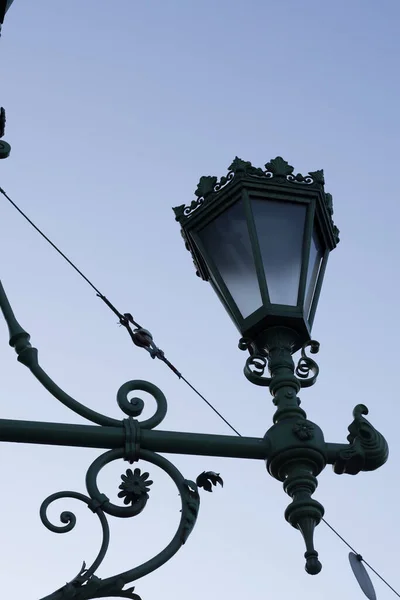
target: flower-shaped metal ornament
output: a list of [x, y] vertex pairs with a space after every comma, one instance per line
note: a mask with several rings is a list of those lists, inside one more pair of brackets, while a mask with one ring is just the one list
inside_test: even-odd
[[139, 468], [135, 468], [134, 471], [127, 469], [126, 474], [121, 476], [122, 482], [119, 487], [121, 491], [117, 494], [119, 498], [123, 498], [124, 504], [133, 506], [139, 502], [147, 501], [149, 497], [149, 489], [153, 482], [152, 480], [149, 480], [149, 473], [145, 472], [143, 474]]

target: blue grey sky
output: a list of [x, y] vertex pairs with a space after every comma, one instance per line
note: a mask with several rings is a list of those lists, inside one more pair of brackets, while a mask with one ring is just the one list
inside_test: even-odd
[[[7, 108], [6, 140], [13, 146], [10, 158], [1, 164], [0, 185], [80, 267], [122, 312], [131, 312], [151, 333], [170, 359], [244, 435], [262, 436], [270, 426], [273, 408], [268, 391], [252, 386], [242, 374], [245, 355], [236, 348], [239, 335], [209, 286], [196, 278], [189, 254], [185, 251], [171, 207], [190, 201], [201, 174], [223, 175], [235, 154], [259, 167], [280, 154], [300, 172], [324, 168], [342, 240], [330, 259], [312, 335], [321, 342], [319, 384], [301, 393], [302, 407], [324, 430], [327, 441], [345, 441], [353, 407], [363, 401], [369, 408], [371, 422], [388, 437], [391, 459], [379, 472], [337, 477], [328, 467], [314, 496], [326, 506], [326, 518], [395, 587], [400, 588], [398, 570], [399, 418], [398, 389], [399, 203], [398, 199], [400, 8], [398, 0], [283, 0], [279, 2], [210, 0], [96, 0], [15, 0], [6, 18], [1, 39], [1, 104]], [[192, 480], [204, 469], [221, 472], [226, 486], [203, 496], [197, 526], [185, 547], [163, 568], [135, 584], [142, 600], [261, 598], [312, 600], [363, 597], [348, 565], [348, 548], [322, 523], [316, 531], [316, 544], [324, 570], [315, 578], [305, 574], [302, 536], [285, 522], [283, 514], [289, 501], [280, 484], [270, 478], [262, 462], [179, 456], [172, 460]], [[45, 368], [64, 389], [90, 407], [117, 418], [123, 418], [114, 396], [122, 383], [134, 378], [150, 380], [164, 390], [170, 406], [163, 429], [230, 434], [229, 430], [189, 388], [160, 363], [132, 345], [114, 317], [89, 288], [3, 199], [1, 203], [1, 278], [21, 324], [29, 331]], [[58, 536], [46, 530], [39, 521], [39, 507], [46, 495], [65, 489], [84, 492], [85, 471], [99, 451], [3, 444], [1, 455], [1, 517], [0, 575], [2, 596], [10, 600], [35, 600], [60, 587], [96, 556], [101, 536], [94, 516], [72, 501], [58, 504], [51, 514], [56, 522], [62, 510], [75, 510], [79, 520], [73, 532]], [[135, 565], [157, 553], [171, 539], [179, 518], [179, 500], [172, 482], [152, 467], [153, 486], [147, 509], [135, 519], [112, 521], [112, 545], [98, 576], [105, 577]], [[83, 422], [44, 391], [8, 348], [6, 326], [1, 326], [1, 418]], [[105, 469], [99, 481], [103, 491], [115, 499], [123, 463]], [[393, 599], [394, 594], [372, 575], [379, 600]]]

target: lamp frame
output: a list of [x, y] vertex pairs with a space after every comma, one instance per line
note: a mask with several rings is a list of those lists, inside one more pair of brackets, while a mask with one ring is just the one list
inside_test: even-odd
[[[333, 221], [332, 195], [325, 193], [323, 170], [311, 172], [306, 176], [293, 175], [293, 167], [279, 156], [265, 165], [266, 170], [259, 169], [236, 157], [230, 166], [228, 175], [218, 181], [216, 177], [202, 177], [195, 193], [198, 198], [188, 206], [184, 205], [174, 208], [187, 248], [191, 253], [198, 274], [204, 281], [209, 281], [233, 321], [243, 337], [253, 341], [264, 331], [271, 327], [285, 326], [298, 333], [297, 350], [310, 339], [313, 324], [330, 251], [335, 248], [339, 240], [339, 231]], [[301, 265], [297, 301], [295, 306], [271, 303], [252, 205], [252, 198], [275, 202], [307, 205], [301, 254]], [[199, 235], [202, 230], [237, 202], [242, 202], [253, 255], [262, 304], [248, 316], [243, 316], [211, 257], [204, 247]], [[305, 299], [311, 241], [315, 229], [322, 243], [322, 257], [311, 303], [306, 314]]]

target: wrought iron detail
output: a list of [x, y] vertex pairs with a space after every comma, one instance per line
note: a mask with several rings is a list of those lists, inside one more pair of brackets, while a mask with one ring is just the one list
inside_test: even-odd
[[[318, 374], [318, 365], [305, 353], [308, 347], [313, 355], [319, 350], [319, 342], [309, 341], [303, 348], [296, 368], [292, 357], [296, 344], [296, 332], [286, 327], [269, 328], [254, 342], [242, 339], [238, 346], [251, 352], [245, 367], [246, 377], [258, 385], [268, 386], [276, 408], [272, 425], [263, 439], [153, 430], [166, 418], [167, 402], [162, 390], [147, 381], [131, 380], [122, 385], [117, 392], [117, 403], [126, 417], [121, 420], [114, 419], [88, 408], [64, 392], [39, 365], [37, 351], [30, 343], [30, 336], [17, 322], [0, 282], [0, 305], [9, 328], [11, 345], [16, 350], [18, 361], [27, 366], [43, 386], [64, 405], [97, 425], [77, 425], [0, 420], [0, 440], [7, 441], [109, 448], [93, 461], [86, 473], [86, 495], [73, 491], [56, 492], [45, 499], [40, 508], [40, 517], [46, 528], [55, 533], [68, 533], [76, 526], [76, 516], [70, 510], [60, 513], [60, 524], [51, 523], [47, 515], [48, 507], [55, 501], [69, 499], [81, 501], [98, 517], [102, 531], [102, 541], [97, 556], [88, 568], [84, 562], [77, 575], [66, 584], [41, 600], [88, 600], [113, 597], [140, 600], [131, 584], [161, 566], [175, 555], [187, 540], [197, 520], [200, 504], [199, 487], [209, 492], [217, 485], [224, 485], [220, 474], [204, 470], [195, 481], [185, 478], [171, 462], [157, 452], [183, 453], [264, 459], [270, 474], [281, 483], [292, 500], [285, 512], [285, 519], [302, 533], [306, 548], [306, 571], [314, 575], [322, 569], [314, 546], [314, 530], [323, 517], [324, 510], [321, 504], [312, 498], [317, 486], [317, 477], [328, 463], [333, 464], [336, 473], [355, 473], [377, 469], [388, 459], [388, 447], [385, 439], [364, 417], [369, 411], [363, 404], [357, 405], [353, 412], [354, 419], [349, 427], [348, 444], [326, 444], [321, 428], [307, 419], [297, 394], [301, 387], [312, 385]], [[110, 537], [108, 517], [129, 518], [139, 515], [146, 507], [152, 482], [147, 471], [143, 472], [140, 467], [128, 468], [122, 476], [118, 496], [121, 504], [113, 503], [98, 485], [100, 471], [115, 461], [145, 462], [160, 468], [172, 479], [180, 495], [181, 515], [177, 529], [169, 544], [154, 557], [138, 566], [101, 580], [96, 573], [106, 554]], [[157, 404], [151, 417], [140, 421], [145, 403], [136, 392], [148, 392]], [[237, 177], [251, 167], [238, 158], [235, 167]], [[289, 167], [278, 161], [272, 167], [283, 176]], [[271, 377], [262, 376], [268, 366]]]
[[149, 472], [142, 473], [140, 469], [137, 468], [133, 471], [127, 468], [126, 474], [121, 476], [122, 482], [119, 487], [121, 491], [117, 494], [119, 498], [123, 498], [124, 504], [130, 504], [133, 506], [143, 498], [147, 501], [149, 497], [149, 493], [150, 487], [153, 483], [153, 481], [149, 480]]
[[93, 575], [104, 559], [109, 543], [109, 528], [106, 515], [122, 518], [137, 516], [146, 506], [149, 488], [153, 482], [148, 479], [149, 475], [138, 468], [133, 471], [129, 468], [122, 477], [121, 492], [117, 495], [123, 499], [125, 506], [119, 506], [109, 501], [108, 497], [98, 489], [97, 478], [101, 469], [114, 460], [123, 459], [123, 450], [115, 449], [105, 453], [95, 460], [88, 470], [86, 480], [88, 496], [75, 492], [61, 492], [50, 495], [42, 504], [40, 514], [43, 524], [53, 533], [67, 533], [75, 527], [76, 517], [71, 511], [64, 511], [60, 516], [62, 525], [58, 526], [50, 522], [47, 516], [47, 507], [56, 500], [63, 498], [70, 498], [82, 501], [99, 517], [103, 532], [103, 541], [97, 557], [88, 569], [85, 564], [78, 575], [62, 588], [41, 600], [59, 600], [70, 597], [82, 600], [111, 596], [125, 598], [138, 598], [133, 592], [134, 588], [124, 589], [126, 585], [146, 575], [169, 560], [187, 540], [196, 522], [200, 503], [197, 484], [184, 478], [172, 463], [163, 457], [153, 452], [141, 450], [140, 459], [149, 462], [163, 470], [168, 474], [175, 484], [181, 497], [181, 518], [176, 532], [169, 545], [156, 556], [137, 567], [103, 580]]
[[[167, 412], [167, 401], [161, 390], [150, 382], [139, 380], [128, 381], [119, 388], [116, 399], [121, 411], [129, 417], [120, 421], [101, 414], [85, 406], [61, 390], [39, 365], [37, 349], [31, 346], [29, 335], [16, 320], [3, 288], [0, 283], [0, 304], [10, 331], [10, 344], [15, 348], [19, 361], [30, 369], [33, 374], [52, 395], [74, 412], [99, 425], [125, 432], [125, 443], [100, 455], [89, 467], [86, 476], [87, 495], [72, 491], [63, 491], [52, 494], [41, 504], [40, 517], [46, 528], [55, 533], [68, 533], [76, 526], [76, 516], [70, 511], [63, 511], [60, 516], [61, 526], [51, 523], [47, 515], [48, 506], [59, 499], [74, 499], [85, 503], [91, 511], [98, 516], [102, 528], [103, 538], [98, 555], [89, 568], [84, 563], [78, 574], [64, 586], [41, 600], [90, 600], [96, 598], [116, 597], [140, 600], [133, 587], [125, 587], [130, 583], [148, 574], [169, 560], [187, 540], [196, 522], [200, 504], [197, 484], [185, 478], [170, 461], [156, 453], [140, 448], [140, 441], [144, 431], [151, 430], [162, 422]], [[128, 469], [121, 479], [118, 496], [123, 501], [123, 507], [111, 502], [108, 496], [99, 489], [97, 481], [100, 471], [109, 464], [117, 460], [146, 461], [160, 468], [169, 475], [177, 487], [181, 500], [181, 519], [173, 539], [158, 555], [139, 566], [105, 579], [100, 579], [95, 573], [105, 557], [109, 543], [110, 532], [107, 517], [128, 518], [136, 516], [143, 511], [149, 498], [150, 487], [153, 483], [147, 472], [142, 472], [140, 468]], [[149, 393], [156, 402], [156, 409], [153, 415], [142, 421], [136, 419], [142, 414], [145, 402], [136, 395], [130, 399], [130, 393], [139, 391]], [[210, 472], [199, 479], [203, 488], [207, 489], [206, 480], [214, 484], [214, 475], [223, 484], [218, 475]]]
[[281, 157], [279, 156], [265, 164], [267, 178], [271, 178], [273, 177], [286, 179], [292, 175], [294, 168], [286, 161]]
[[220, 484], [223, 488], [223, 479], [219, 476], [221, 474], [210, 471], [206, 471], [208, 472], [203, 472], [197, 477], [196, 482], [197, 486], [204, 489], [205, 491], [212, 492], [214, 486]]
[[196, 522], [198, 514], [200, 502], [200, 498], [198, 492], [198, 486], [192, 480], [185, 480], [181, 493], [182, 501], [182, 514], [184, 511], [183, 524], [180, 534], [180, 539], [182, 544], [185, 544]]
[[292, 497], [292, 502], [287, 508], [285, 512], [285, 518], [290, 524], [301, 532], [306, 546], [306, 551], [304, 555], [306, 562], [305, 568], [308, 574], [315, 575], [321, 571], [322, 566], [318, 558], [318, 553], [315, 549], [313, 540], [315, 527], [319, 524], [324, 514], [324, 509], [322, 505], [311, 497], [317, 486], [317, 480], [313, 473], [307, 469], [306, 465], [303, 465], [303, 470], [299, 469], [297, 474], [293, 468], [293, 473], [289, 472], [284, 484], [285, 492]]
[[244, 368], [244, 374], [247, 379], [252, 383], [256, 385], [264, 387], [268, 387], [271, 382], [271, 377], [263, 377], [265, 370], [268, 365], [267, 357], [260, 354], [253, 354], [247, 358]]
[[307, 185], [322, 190], [333, 230], [336, 243], [339, 243], [339, 231], [333, 221], [333, 212], [332, 195], [324, 193], [324, 170], [311, 171], [305, 176], [299, 173], [293, 174], [294, 168], [280, 156], [276, 157], [265, 164], [265, 170], [253, 166], [250, 161], [245, 161], [236, 156], [229, 167], [227, 175], [219, 179], [215, 176], [202, 176], [195, 191], [196, 198], [188, 205], [183, 204], [174, 208], [175, 219], [182, 224], [200, 208], [214, 201], [218, 194], [222, 190], [235, 179], [248, 177], [268, 180], [272, 183], [290, 185]]
[[311, 440], [314, 436], [314, 424], [304, 419], [299, 419], [294, 425], [292, 429], [293, 433], [298, 439], [302, 441]]
[[[314, 340], [310, 340], [301, 348], [301, 356], [295, 369], [295, 373], [299, 380], [301, 387], [303, 388], [312, 386], [316, 381], [319, 374], [319, 365], [310, 357], [306, 353], [307, 348], [310, 348], [310, 353], [315, 354], [319, 353], [320, 343]], [[312, 374], [310, 378], [310, 373]]]
[[383, 435], [373, 427], [371, 423], [362, 416], [368, 414], [368, 409], [364, 404], [359, 404], [354, 408], [353, 413], [354, 420], [348, 428], [349, 434], [347, 438], [350, 445], [340, 450], [337, 455], [333, 463], [334, 472], [338, 474], [346, 473], [354, 475], [362, 471], [369, 471], [377, 469], [387, 461], [389, 452], [387, 443]]

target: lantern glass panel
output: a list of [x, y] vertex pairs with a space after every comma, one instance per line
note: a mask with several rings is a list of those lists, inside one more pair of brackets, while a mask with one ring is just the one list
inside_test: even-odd
[[220, 276], [242, 315], [245, 318], [262, 306], [262, 302], [247, 223], [246, 217], [242, 201], [238, 201], [227, 209], [201, 230], [198, 235], [206, 253], [205, 258], [214, 281], [218, 287], [218, 275]]
[[252, 197], [252, 208], [269, 295], [270, 303], [291, 306], [297, 306], [302, 261], [303, 242], [307, 205], [302, 203], [266, 200]]

